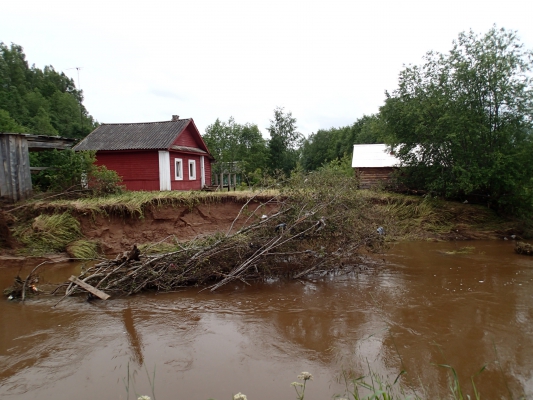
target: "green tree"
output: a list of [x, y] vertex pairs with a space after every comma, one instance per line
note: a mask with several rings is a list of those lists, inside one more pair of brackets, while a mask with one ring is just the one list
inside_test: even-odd
[[299, 159], [300, 151], [300, 147], [303, 141], [303, 136], [297, 130], [296, 121], [291, 112], [284, 112], [284, 108], [278, 106], [274, 111], [274, 119], [270, 121], [270, 125], [267, 129], [270, 135], [270, 139], [268, 144], [269, 152], [269, 166], [271, 171], [282, 170], [287, 176], [295, 167]]
[[378, 115], [365, 116], [364, 116], [349, 126], [338, 128], [331, 128], [327, 130], [320, 130], [312, 134], [304, 141], [302, 149], [302, 165], [305, 171], [316, 170], [325, 164], [335, 160], [339, 160], [345, 156], [353, 154], [353, 144], [362, 144], [383, 143], [384, 139], [384, 129], [382, 121]]
[[38, 134], [47, 135], [58, 135], [58, 133], [52, 125], [50, 117], [47, 111], [43, 107], [39, 107], [36, 115], [32, 118], [31, 123], [32, 128], [31, 132]]
[[232, 170], [230, 172], [239, 171], [247, 182], [254, 183], [254, 176], [264, 171], [268, 157], [266, 142], [258, 128], [257, 125], [248, 123], [244, 124], [237, 124], [232, 116], [227, 122], [221, 121], [218, 119], [212, 124], [207, 127], [203, 138], [217, 162], [213, 169], [215, 173], [220, 173], [221, 169]]
[[24, 131], [31, 133], [48, 134], [79, 138], [84, 137], [96, 127], [96, 123], [83, 106], [83, 93], [75, 87], [74, 81], [62, 73], [58, 72], [51, 66], [45, 66], [43, 70], [34, 66], [29, 66], [22, 47], [13, 43], [9, 47], [0, 41], [0, 110], [7, 112], [16, 125], [22, 127]]
[[385, 104], [380, 110], [391, 146], [407, 168], [406, 182], [450, 198], [460, 198], [466, 195], [479, 195], [495, 207], [513, 212], [533, 206], [533, 164], [530, 157], [533, 153], [532, 122], [533, 111], [532, 52], [524, 49], [515, 32], [493, 27], [484, 35], [477, 35], [473, 32], [461, 33], [448, 54], [429, 52], [424, 58], [425, 64], [421, 66], [408, 66], [400, 73], [399, 88], [387, 97]]
[[26, 130], [13, 119], [10, 117], [9, 112], [0, 109], [0, 132], [15, 133], [22, 133]]

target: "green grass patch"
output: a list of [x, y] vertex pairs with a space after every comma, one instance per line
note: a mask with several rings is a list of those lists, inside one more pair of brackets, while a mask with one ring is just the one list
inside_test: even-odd
[[80, 223], [68, 211], [60, 214], [46, 215], [42, 214], [25, 224], [20, 226], [15, 232], [15, 236], [19, 241], [25, 245], [24, 253], [34, 255], [41, 255], [49, 253], [65, 251], [67, 245], [81, 237]]
[[100, 247], [98, 243], [93, 241], [89, 241], [84, 239], [80, 239], [73, 242], [67, 245], [66, 250], [69, 255], [73, 258], [84, 259], [91, 259], [98, 258], [100, 251]]
[[117, 214], [121, 215], [143, 217], [147, 206], [186, 206], [192, 208], [200, 204], [211, 204], [230, 200], [243, 202], [252, 196], [257, 195], [261, 197], [271, 197], [277, 195], [276, 191], [269, 190], [261, 192], [244, 191], [232, 192], [213, 192], [191, 191], [125, 191], [119, 194], [96, 197], [81, 198], [72, 200], [33, 201], [33, 209], [39, 209], [44, 208], [48, 210], [59, 212], [70, 210], [78, 212], [101, 214]]

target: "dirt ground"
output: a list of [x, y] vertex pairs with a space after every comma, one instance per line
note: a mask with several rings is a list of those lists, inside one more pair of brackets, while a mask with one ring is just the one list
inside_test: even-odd
[[[184, 206], [151, 206], [145, 212], [143, 217], [125, 217], [117, 215], [109, 216], [78, 215], [83, 235], [90, 240], [95, 240], [99, 242], [103, 252], [107, 255], [113, 255], [130, 249], [135, 244], [155, 243], [173, 236], [181, 242], [217, 232], [227, 232], [242, 208], [242, 203], [224, 202], [211, 204], [201, 204], [191, 208]], [[235, 222], [232, 229], [233, 233], [246, 223], [259, 220], [262, 215], [270, 215], [278, 208], [274, 205], [262, 205], [258, 202], [251, 202]]]

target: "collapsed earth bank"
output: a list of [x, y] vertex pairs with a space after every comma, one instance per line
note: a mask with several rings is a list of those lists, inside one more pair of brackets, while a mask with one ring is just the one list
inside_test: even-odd
[[277, 210], [277, 204], [263, 204], [259, 201], [252, 201], [247, 205], [245, 213], [239, 214], [243, 206], [243, 202], [238, 202], [232, 199], [228, 201], [208, 204], [199, 204], [192, 207], [175, 205], [166, 205], [162, 206], [150, 205], [144, 211], [142, 216], [102, 215], [79, 214], [75, 217], [80, 221], [82, 234], [89, 240], [97, 241], [100, 245], [102, 252], [107, 255], [114, 255], [127, 249], [131, 249], [132, 245], [154, 244], [162, 241], [171, 242], [177, 241], [182, 242], [220, 232], [227, 232], [231, 226], [233, 233], [250, 220], [254, 221], [264, 215], [269, 215]]
[[[281, 204], [286, 206], [287, 198], [268, 195], [217, 193], [216, 196], [198, 196], [188, 200], [175, 196], [162, 198], [155, 194], [142, 202], [133, 206], [123, 199], [102, 204], [92, 205], [79, 201], [47, 202], [43, 201], [26, 204], [14, 211], [9, 211], [10, 207], [4, 206], [4, 211], [0, 211], [0, 254], [2, 258], [18, 256], [41, 256], [48, 254], [65, 252], [67, 245], [62, 248], [51, 246], [49, 251], [35, 251], [35, 241], [46, 235], [51, 242], [61, 235], [39, 224], [39, 219], [47, 215], [67, 214], [77, 221], [78, 238], [96, 243], [99, 253], [110, 257], [130, 249], [133, 245], [148, 246], [164, 243], [184, 242], [218, 233], [234, 233], [244, 226], [255, 222], [280, 210]], [[361, 191], [359, 195], [357, 225], [370, 232], [380, 226], [385, 228], [387, 241], [416, 240], [453, 240], [518, 238], [530, 236], [530, 230], [523, 221], [499, 218], [493, 211], [480, 206], [441, 201], [433, 201], [418, 197]], [[344, 204], [339, 202], [336, 218], [349, 214], [351, 210], [343, 210]]]

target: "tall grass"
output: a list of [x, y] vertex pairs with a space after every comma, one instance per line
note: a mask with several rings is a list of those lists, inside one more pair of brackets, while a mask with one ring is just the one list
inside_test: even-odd
[[[200, 204], [206, 204], [222, 202], [231, 199], [238, 201], [244, 201], [253, 195], [257, 195], [258, 192], [253, 193], [249, 191], [225, 192], [178, 191], [126, 191], [122, 193], [98, 197], [90, 197], [73, 200], [57, 200], [45, 202], [37, 201], [33, 202], [33, 208], [38, 209], [44, 208], [50, 210], [64, 211], [69, 210], [82, 212], [86, 212], [110, 214], [121, 214], [129, 216], [134, 216], [143, 217], [147, 206], [186, 206], [192, 208]], [[260, 196], [274, 196], [278, 192], [271, 190], [259, 191]]]
[[14, 235], [19, 241], [25, 245], [24, 252], [33, 255], [42, 255], [48, 253], [65, 251], [68, 244], [82, 237], [79, 221], [67, 212], [59, 214], [47, 215], [40, 215], [31, 221], [17, 228]]
[[66, 250], [69, 255], [74, 258], [81, 259], [94, 259], [98, 257], [100, 252], [100, 247], [98, 243], [94, 241], [90, 241], [83, 239], [79, 239], [67, 245]]

